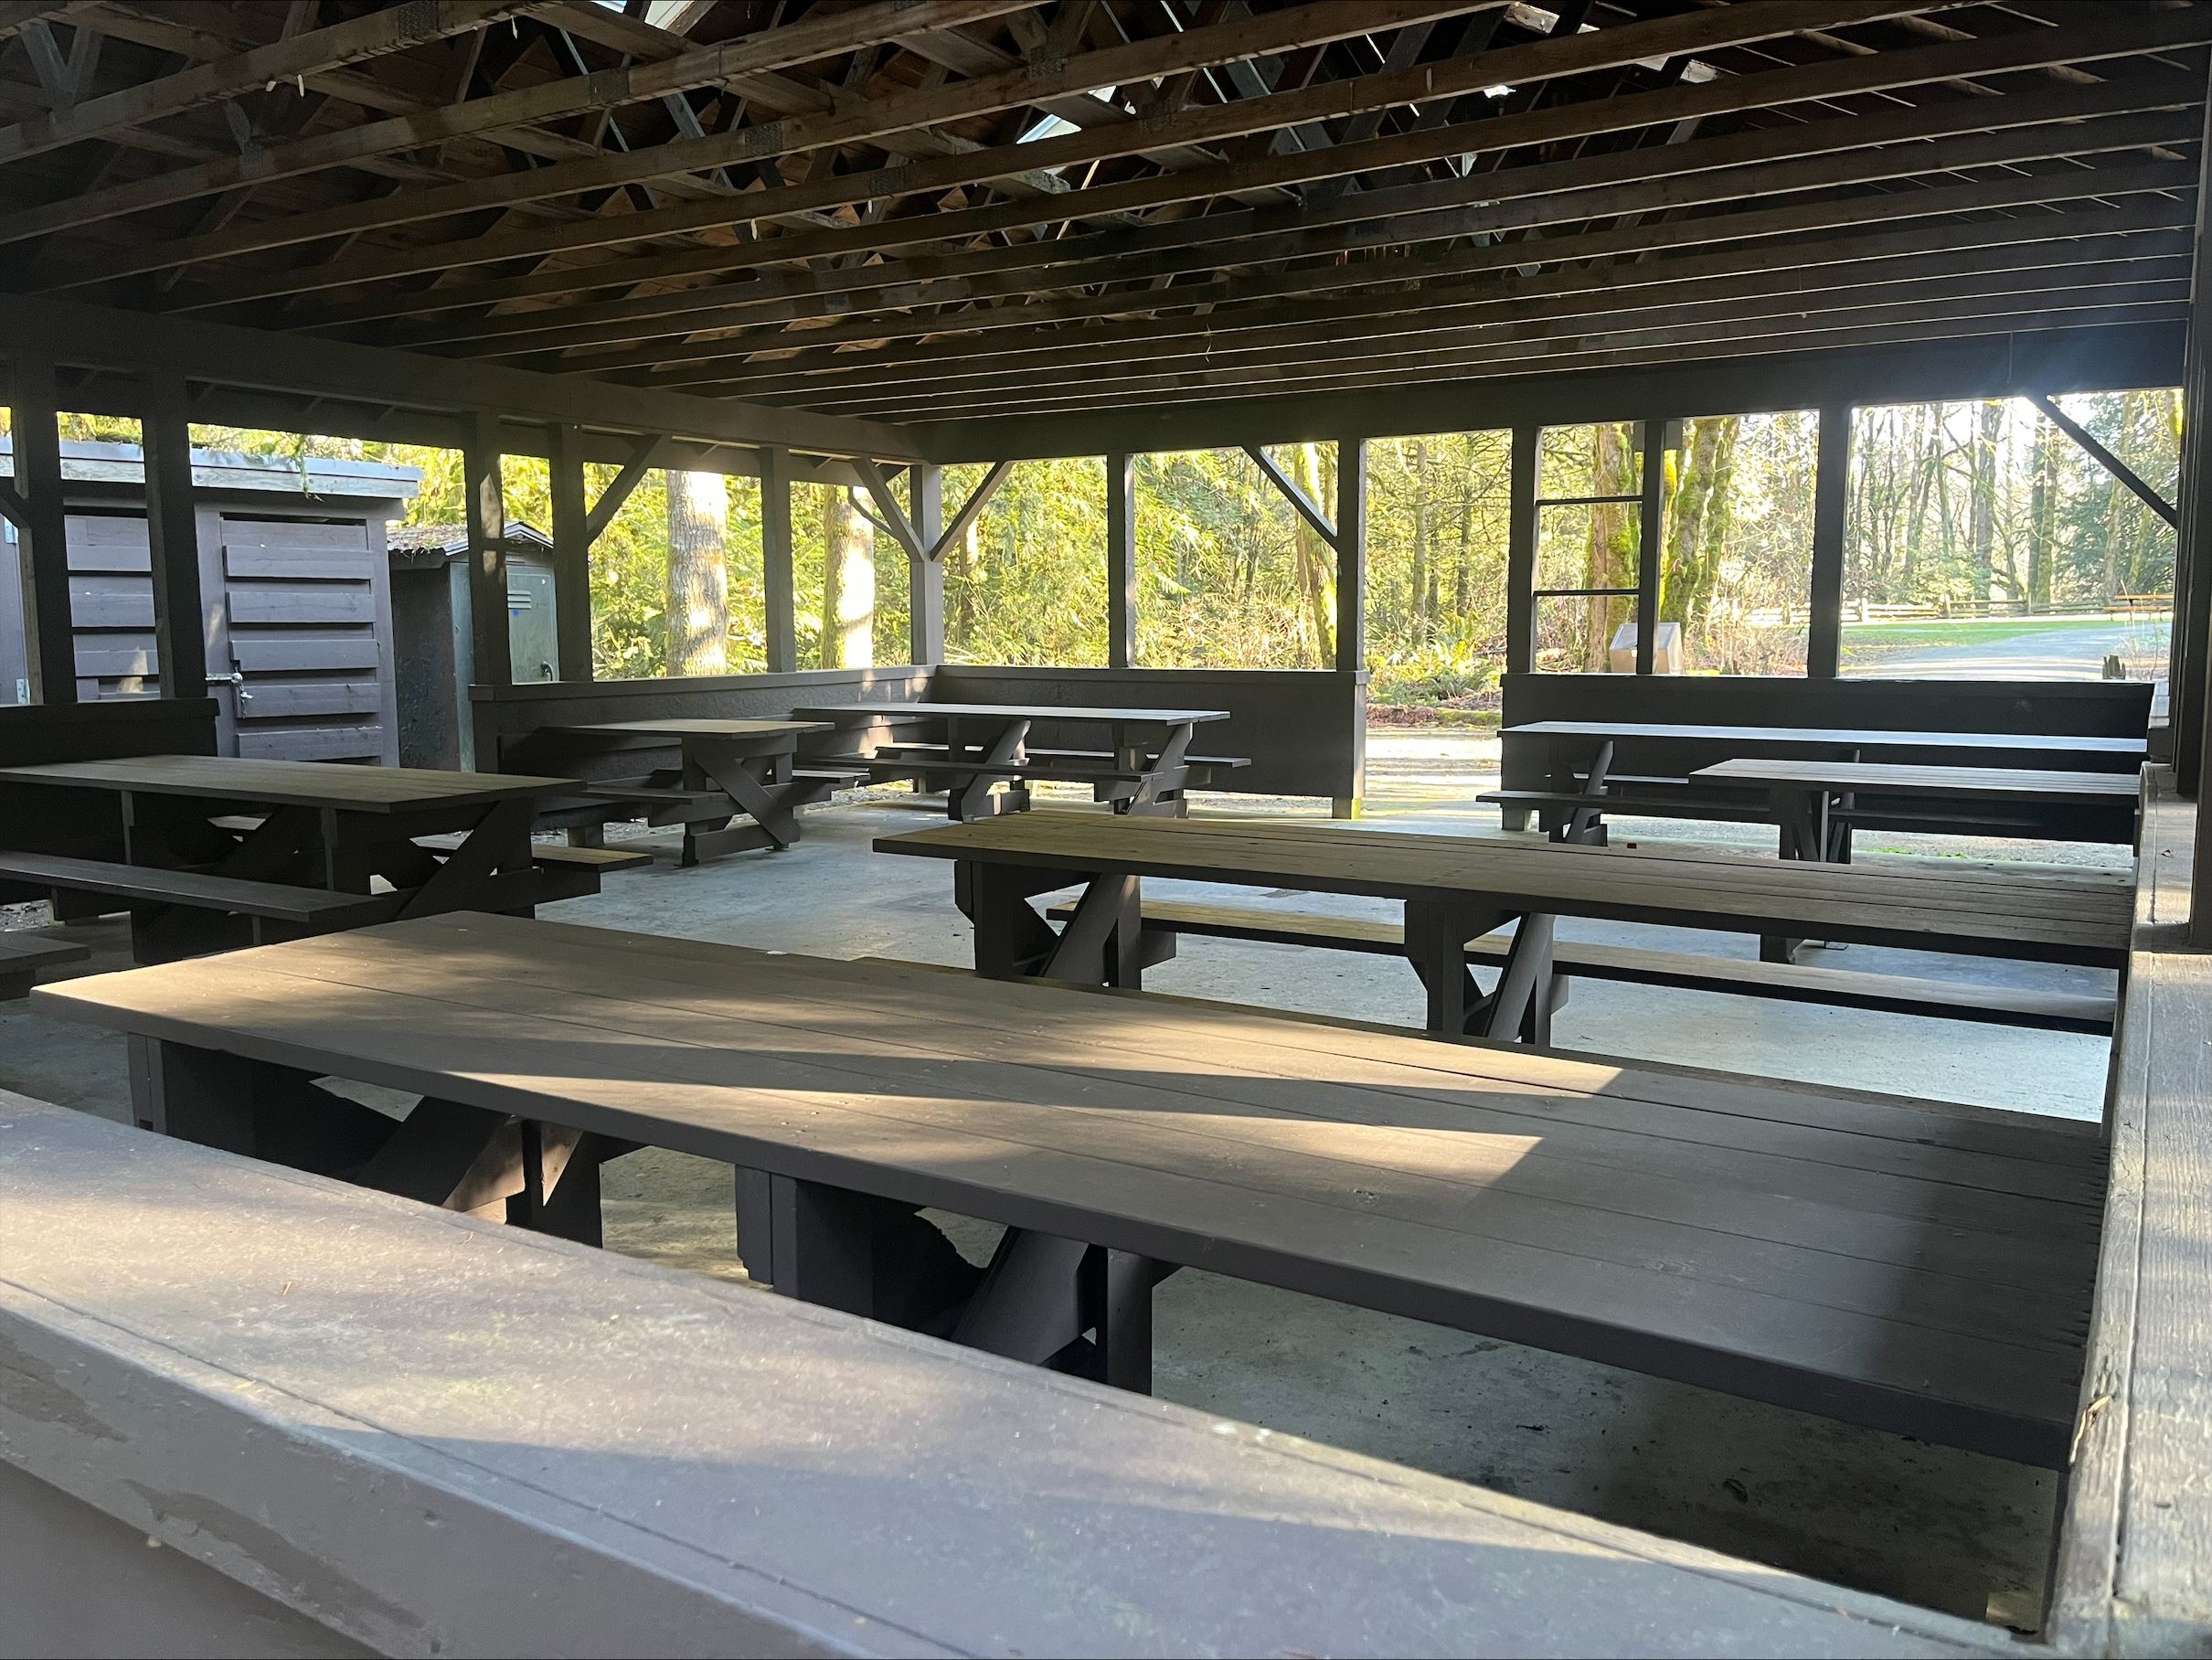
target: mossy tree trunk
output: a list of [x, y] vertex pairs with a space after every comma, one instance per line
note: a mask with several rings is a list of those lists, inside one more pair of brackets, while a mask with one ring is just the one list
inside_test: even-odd
[[670, 472], [667, 475], [666, 651], [667, 673], [672, 676], [711, 676], [728, 673], [728, 591], [726, 538], [728, 505], [727, 478], [717, 473]]

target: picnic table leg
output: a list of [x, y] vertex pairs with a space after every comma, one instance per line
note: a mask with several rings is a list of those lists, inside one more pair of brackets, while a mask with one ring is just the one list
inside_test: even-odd
[[1102, 874], [1090, 878], [1078, 902], [1074, 914], [1063, 926], [1044, 965], [1037, 971], [1043, 977], [1133, 988], [1141, 985], [1141, 880], [1134, 876]]
[[1551, 985], [1555, 917], [1531, 912], [1521, 917], [1496, 987], [1468, 1027], [1472, 1035], [1504, 1040], [1548, 1043], [1554, 998]]
[[762, 754], [733, 742], [689, 739], [684, 748], [686, 788], [716, 787], [755, 821], [750, 825], [730, 826], [727, 819], [686, 823], [679, 865], [690, 867], [703, 858], [764, 846], [781, 852], [802, 838], [792, 797], [789, 752]]
[[1187, 808], [1183, 791], [1189, 771], [1185, 759], [1195, 730], [1192, 723], [1183, 721], [1173, 728], [1156, 753], [1148, 755], [1142, 745], [1115, 745], [1115, 768], [1143, 772], [1132, 794], [1115, 803], [1113, 811], [1122, 814], [1187, 816]]
[[1406, 952], [1427, 994], [1424, 1027], [1431, 1033], [1457, 1035], [1466, 1032], [1469, 1015], [1482, 1006], [1484, 997], [1466, 963], [1465, 943], [1505, 921], [1505, 912], [1457, 900], [1412, 899], [1405, 902], [1403, 939]]
[[1008, 979], [1032, 974], [1051, 960], [1059, 939], [1028, 902], [1032, 896], [1067, 885], [1065, 873], [1037, 872], [964, 859], [954, 866], [954, 895], [956, 906], [973, 925], [974, 967], [979, 974]]
[[739, 1167], [737, 1171], [738, 1250], [750, 1278], [786, 1296], [947, 1336], [984, 1278], [912, 1205], [765, 1171]]
[[[1016, 779], [1003, 797], [994, 797], [990, 791], [994, 779], [987, 774], [968, 773], [964, 785], [956, 775], [948, 794], [948, 815], [958, 823], [1026, 809], [1029, 799], [1026, 788]], [[981, 764], [994, 767], [1012, 764], [1021, 759], [1031, 723], [1026, 718], [1005, 722], [975, 760]], [[957, 752], [957, 722], [948, 722], [948, 744]]]
[[307, 1071], [158, 1039], [133, 1035], [126, 1043], [133, 1121], [143, 1129], [320, 1174], [351, 1176], [395, 1133], [394, 1120], [320, 1087]]
[[[417, 888], [396, 914], [402, 919], [461, 910], [486, 910], [528, 916], [534, 909], [526, 889], [534, 871], [530, 863], [531, 830], [536, 815], [535, 803], [526, 798], [494, 803], [426, 881]], [[520, 904], [514, 889], [523, 888]]]

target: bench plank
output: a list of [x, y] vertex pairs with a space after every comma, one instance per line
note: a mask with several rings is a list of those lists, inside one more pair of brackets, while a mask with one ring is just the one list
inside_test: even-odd
[[[951, 996], [942, 977], [497, 918], [429, 919], [359, 934], [41, 990], [50, 1011], [463, 1101], [1276, 1283], [2015, 1457], [2064, 1462], [2102, 1157], [2095, 1142], [1841, 1100], [1823, 1123], [1818, 1091], [1758, 1089], [1181, 1007], [1122, 1008], [1061, 987], [994, 984], [971, 1001]], [[1300, 1047], [1315, 1036], [1357, 1053], [1323, 1062]]]
[[[656, 862], [650, 853], [634, 849], [575, 846], [533, 842], [530, 851], [533, 864], [592, 869], [602, 873], [651, 867]], [[450, 852], [461, 846], [463, 838], [456, 835], [416, 836], [417, 845], [431, 850]]]
[[366, 896], [177, 870], [11, 850], [0, 850], [0, 875], [33, 884], [156, 905], [170, 904], [327, 928], [352, 928], [388, 917], [400, 900], [394, 895]]
[[2040, 801], [2070, 801], [2084, 798], [2133, 801], [2141, 789], [2137, 778], [2126, 773], [1784, 759], [1745, 758], [1698, 768], [1689, 778], [1724, 783], [1789, 786], [1882, 793], [1976, 797]]
[[[1814, 965], [1758, 962], [1559, 940], [1553, 950], [1556, 973], [1596, 979], [2003, 1025], [2110, 1035], [2116, 1004], [2108, 996], [1877, 974]], [[1403, 925], [1382, 920], [1149, 899], [1141, 907], [1144, 924], [1201, 936], [1325, 948], [1395, 956], [1404, 952]], [[1466, 942], [1470, 959], [1502, 963], [1510, 949], [1510, 937], [1494, 934]], [[1074, 916], [1072, 902], [1049, 908], [1048, 919], [1064, 923]]]

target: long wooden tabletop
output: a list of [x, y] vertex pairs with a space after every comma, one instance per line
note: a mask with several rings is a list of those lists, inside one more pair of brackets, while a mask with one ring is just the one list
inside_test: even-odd
[[1510, 837], [1410, 835], [1313, 822], [1210, 818], [1136, 820], [1093, 814], [1037, 811], [877, 838], [877, 852], [1086, 873], [1109, 873], [1412, 899], [1462, 895], [1514, 910], [1762, 934], [1780, 933], [1938, 951], [2100, 965], [2125, 961], [2132, 903], [2126, 886], [2102, 878], [1997, 874], [1983, 865], [1951, 875], [1751, 857], [1714, 850], [1602, 848]]
[[1690, 778], [1725, 783], [1814, 788], [1886, 793], [2059, 801], [2090, 798], [2134, 800], [2142, 791], [2139, 775], [2132, 773], [1962, 766], [1940, 766], [1813, 759], [1741, 758], [1697, 769]]
[[673, 738], [741, 739], [792, 737], [835, 729], [830, 722], [816, 720], [760, 718], [663, 718], [561, 725], [539, 729], [573, 734], [621, 736], [664, 736]]
[[2059, 1464], [2068, 1441], [2102, 1193], [2101, 1144], [2091, 1127], [1860, 1094], [1457, 1044], [1228, 1007], [991, 981], [896, 963], [836, 962], [548, 922], [463, 914], [42, 987], [39, 1008], [144, 1036], [388, 1086], [1215, 1270], [1861, 1421]]
[[1786, 747], [1846, 748], [1866, 750], [2005, 750], [2135, 756], [2146, 754], [2147, 743], [2143, 738], [1868, 729], [1830, 729], [1553, 719], [1503, 728], [1503, 736], [1565, 737], [1588, 740], [1634, 739], [1692, 742], [1711, 741]]
[[796, 718], [837, 720], [944, 718], [1057, 721], [1122, 725], [1154, 724], [1176, 725], [1206, 723], [1229, 718], [1228, 711], [1199, 709], [937, 702], [861, 702], [800, 707], [792, 711]]
[[153, 755], [0, 768], [0, 782], [64, 786], [372, 813], [388, 813], [539, 796], [577, 787], [569, 779], [311, 761], [195, 755]]

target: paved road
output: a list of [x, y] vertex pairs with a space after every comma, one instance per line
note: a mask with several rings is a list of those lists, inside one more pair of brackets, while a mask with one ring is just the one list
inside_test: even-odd
[[1845, 634], [1846, 673], [1874, 673], [1887, 677], [2008, 678], [2039, 681], [2097, 679], [2105, 655], [2140, 654], [2163, 637], [2164, 622], [2130, 623], [2115, 621], [2092, 624], [2063, 625], [1986, 642], [1909, 647], [1868, 657], [1859, 665], [1849, 665], [1851, 645], [1878, 642], [1881, 633], [1877, 627]]

